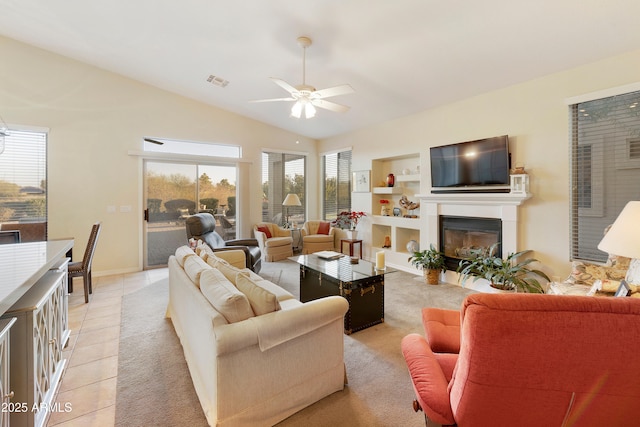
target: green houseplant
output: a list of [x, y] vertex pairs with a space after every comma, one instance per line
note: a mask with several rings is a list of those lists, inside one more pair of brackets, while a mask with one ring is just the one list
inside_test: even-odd
[[461, 260], [457, 270], [460, 274], [460, 279], [462, 286], [472, 276], [474, 282], [479, 279], [486, 279], [493, 288], [505, 291], [512, 291], [530, 293], [544, 293], [542, 286], [535, 276], [551, 281], [545, 273], [540, 270], [530, 268], [529, 265], [537, 260], [532, 258], [528, 258], [519, 262], [517, 258], [532, 251], [528, 250], [510, 254], [504, 259], [494, 255], [498, 244], [494, 244], [488, 250], [477, 252], [472, 258]]
[[432, 243], [428, 250], [414, 252], [412, 256], [408, 258], [408, 261], [417, 268], [423, 270], [425, 280], [426, 284], [437, 285], [439, 281], [439, 276], [441, 271], [446, 271], [445, 258], [443, 253], [435, 249]]

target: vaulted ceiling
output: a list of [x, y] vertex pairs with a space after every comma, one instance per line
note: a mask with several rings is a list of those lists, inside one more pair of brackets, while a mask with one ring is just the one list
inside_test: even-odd
[[[473, 1], [451, 0], [244, 0], [223, 2], [218, 0], [0, 0], [0, 34], [149, 84], [230, 111], [313, 138], [324, 138], [420, 111], [640, 48], [640, 30], [636, 21], [640, 15], [639, 0], [491, 0]], [[302, 34], [314, 40], [306, 53], [306, 83], [321, 89], [347, 83], [355, 89], [355, 93], [329, 99], [352, 108], [345, 114], [319, 110], [314, 119], [296, 119], [289, 116], [291, 102], [248, 103], [254, 99], [287, 97], [287, 93], [268, 78], [277, 77], [294, 85], [302, 83], [302, 50], [295, 41]], [[225, 88], [206, 82], [210, 74], [230, 82]]]

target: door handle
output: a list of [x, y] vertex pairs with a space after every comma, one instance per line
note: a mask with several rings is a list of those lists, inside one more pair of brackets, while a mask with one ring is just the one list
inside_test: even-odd
[[144, 215], [143, 219], [148, 222], [149, 222], [149, 210], [148, 208], [144, 210]]

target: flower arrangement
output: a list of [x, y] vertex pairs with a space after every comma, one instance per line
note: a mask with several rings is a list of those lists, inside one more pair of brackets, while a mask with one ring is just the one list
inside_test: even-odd
[[378, 202], [381, 204], [388, 204], [391, 202], [387, 199], [382, 199]]
[[341, 229], [346, 229], [353, 230], [357, 227], [358, 222], [362, 217], [366, 216], [366, 212], [348, 211], [344, 211], [339, 213], [336, 220], [331, 224]]

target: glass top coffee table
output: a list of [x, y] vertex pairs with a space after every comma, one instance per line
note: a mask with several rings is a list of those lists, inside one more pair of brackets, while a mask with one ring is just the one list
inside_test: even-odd
[[336, 259], [324, 259], [314, 254], [307, 254], [288, 258], [300, 264], [300, 300], [304, 302], [332, 295], [338, 295], [346, 298], [349, 303], [349, 309], [345, 316], [344, 325], [345, 333], [350, 334], [377, 324], [384, 322], [384, 275], [397, 271], [390, 268], [383, 270], [377, 270], [374, 264], [361, 259], [357, 264], [352, 264], [349, 256], [342, 256]]

